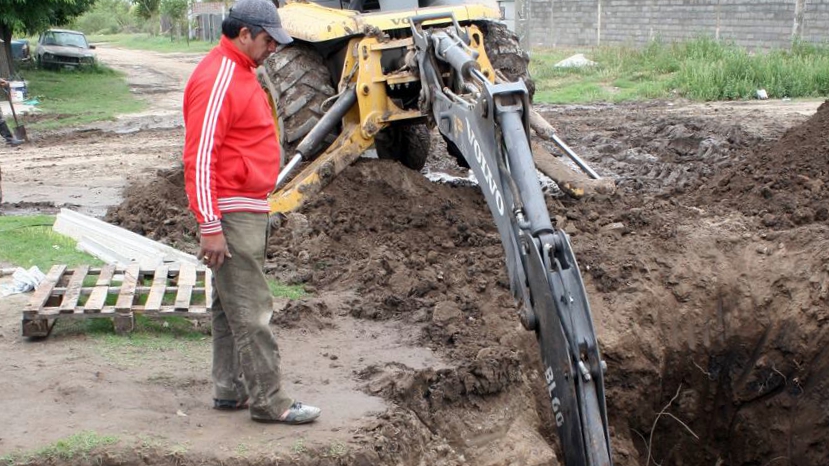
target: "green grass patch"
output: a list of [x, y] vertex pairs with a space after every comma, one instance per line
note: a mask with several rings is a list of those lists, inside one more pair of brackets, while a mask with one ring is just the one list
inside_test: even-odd
[[124, 339], [123, 346], [140, 346], [155, 347], [156, 349], [171, 348], [176, 345], [167, 345], [174, 340], [179, 339], [187, 341], [201, 341], [205, 339], [207, 330], [209, 330], [209, 322], [203, 329], [195, 327], [191, 321], [182, 317], [172, 316], [160, 318], [150, 318], [137, 313], [135, 320], [135, 329], [130, 335], [120, 336], [115, 334], [112, 319], [108, 318], [58, 319], [53, 332], [53, 336], [62, 336], [85, 335], [106, 339], [113, 336], [112, 344], [116, 343], [118, 338]]
[[[820, 45], [797, 43], [787, 50], [780, 49], [762, 53], [753, 53], [731, 43], [720, 42], [708, 37], [702, 37], [685, 42], [667, 44], [655, 40], [643, 48], [619, 46], [584, 49], [535, 50], [529, 67], [537, 87], [535, 102], [562, 103], [617, 102], [631, 100], [683, 97], [701, 101], [744, 99], [755, 98], [757, 89], [765, 89], [771, 98], [821, 97], [829, 95], [829, 45]], [[597, 65], [579, 68], [555, 68], [555, 63], [576, 53], [582, 53]]]
[[0, 216], [0, 260], [25, 268], [36, 266], [45, 273], [55, 264], [66, 264], [70, 266], [75, 266], [83, 264], [102, 265], [101, 261], [88, 254], [76, 250], [76, 242], [72, 239], [54, 232], [52, 226], [55, 220], [55, 216], [37, 215], [35, 216]]
[[84, 431], [66, 438], [59, 440], [43, 448], [30, 452], [15, 453], [0, 456], [0, 464], [9, 466], [52, 463], [58, 463], [66, 461], [76, 461], [89, 459], [89, 455], [98, 448], [119, 443], [118, 437], [97, 434], [93, 431]]
[[333, 441], [329, 446], [327, 450], [327, 456], [335, 458], [344, 457], [348, 453], [349, 449], [345, 444], [339, 441]]
[[155, 36], [147, 34], [114, 34], [110, 35], [92, 35], [87, 37], [90, 43], [111, 45], [117, 47], [139, 50], [145, 50], [166, 53], [185, 53], [190, 52], [195, 53], [208, 52], [218, 44], [218, 42], [195, 41], [191, 40], [188, 44], [186, 40], [177, 38], [173, 40], [168, 36]]
[[300, 299], [308, 294], [301, 285], [287, 285], [279, 282], [268, 276], [268, 285], [273, 296], [291, 299]]
[[96, 65], [91, 67], [74, 70], [61, 70], [57, 71], [34, 69], [27, 71], [24, 76], [28, 83], [29, 96], [38, 100], [40, 113], [33, 118], [27, 117], [26, 125], [38, 130], [51, 129], [65, 126], [86, 124], [97, 121], [113, 120], [116, 115], [138, 112], [146, 107], [146, 103], [132, 95], [123, 74], [101, 65]]

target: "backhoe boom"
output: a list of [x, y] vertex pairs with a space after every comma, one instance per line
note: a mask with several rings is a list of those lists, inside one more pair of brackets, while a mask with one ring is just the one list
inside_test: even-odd
[[480, 72], [474, 51], [468, 47], [469, 40], [455, 21], [451, 28], [423, 30], [422, 22], [435, 19], [435, 14], [413, 17], [411, 21], [422, 86], [420, 109], [429, 112], [439, 130], [463, 157], [475, 174], [494, 218], [504, 247], [513, 295], [523, 304], [522, 322], [527, 329], [535, 331], [541, 348], [545, 380], [564, 455], [566, 466], [607, 466], [612, 465], [603, 381], [604, 372], [582, 279], [566, 232], [554, 229], [540, 185], [530, 149], [529, 115], [531, 109], [527, 90], [523, 82], [500, 84], [493, 84]]

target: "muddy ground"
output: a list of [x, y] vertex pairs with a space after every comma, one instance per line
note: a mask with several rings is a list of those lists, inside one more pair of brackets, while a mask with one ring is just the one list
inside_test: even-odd
[[[305, 286], [307, 298], [277, 303], [273, 324], [280, 341], [289, 390], [325, 411], [319, 423], [301, 428], [253, 425], [243, 413], [220, 414], [210, 410], [209, 345], [204, 341], [159, 348], [111, 344], [67, 326], [45, 341], [29, 342], [19, 337], [19, 310], [26, 297], [0, 298], [1, 373], [0, 390], [15, 400], [0, 416], [0, 454], [32, 450], [85, 429], [119, 437], [119, 443], [99, 449], [97, 459], [104, 464], [258, 464], [279, 458], [282, 464], [497, 465], [557, 465], [557, 447], [533, 336], [521, 328], [509, 293], [500, 242], [478, 188], [437, 184], [392, 162], [361, 158], [300, 212], [288, 216], [271, 238], [267, 271], [282, 282]], [[616, 465], [816, 465], [829, 463], [828, 329], [829, 229], [826, 180], [829, 169], [829, 103], [780, 101], [727, 104], [650, 103], [588, 106], [541, 106], [537, 108], [599, 173], [617, 181], [618, 193], [577, 200], [550, 197], [548, 204], [559, 226], [570, 234], [585, 280], [599, 338], [608, 366], [607, 390]], [[49, 135], [18, 151], [0, 150], [6, 213], [64, 204], [108, 206], [107, 220], [192, 252], [195, 225], [185, 208], [180, 175], [175, 171], [182, 132], [173, 122], [170, 127], [127, 132], [109, 129]], [[61, 179], [96, 187], [100, 178], [120, 188], [135, 180], [122, 197], [101, 193], [79, 198], [54, 194], [42, 198], [22, 196], [33, 180]], [[96, 144], [113, 158], [103, 175], [73, 152]], [[452, 160], [436, 148], [428, 165], [457, 172]], [[39, 164], [36, 178], [26, 167], [42, 157], [64, 167]], [[19, 199], [46, 204], [15, 204]]]

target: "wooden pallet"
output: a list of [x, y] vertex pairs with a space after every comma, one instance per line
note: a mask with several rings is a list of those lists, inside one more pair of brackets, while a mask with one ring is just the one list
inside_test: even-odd
[[100, 268], [91, 268], [85, 265], [70, 269], [65, 265], [54, 265], [35, 291], [29, 303], [23, 311], [23, 336], [37, 337], [48, 336], [56, 318], [90, 318], [113, 317], [117, 333], [125, 333], [132, 330], [136, 313], [151, 317], [181, 316], [191, 318], [207, 318], [211, 309], [212, 293], [211, 272], [203, 266], [184, 263], [177, 263], [150, 270], [142, 269], [137, 265], [122, 267], [107, 265]]

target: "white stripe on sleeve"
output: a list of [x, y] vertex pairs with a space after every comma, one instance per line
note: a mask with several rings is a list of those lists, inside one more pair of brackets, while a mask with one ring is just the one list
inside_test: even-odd
[[206, 222], [214, 221], [218, 218], [213, 210], [213, 205], [211, 193], [211, 177], [210, 168], [214, 142], [214, 137], [217, 121], [222, 108], [222, 104], [233, 75], [236, 66], [234, 62], [224, 56], [215, 80], [206, 109], [199, 144], [196, 161], [196, 189], [197, 205]]

